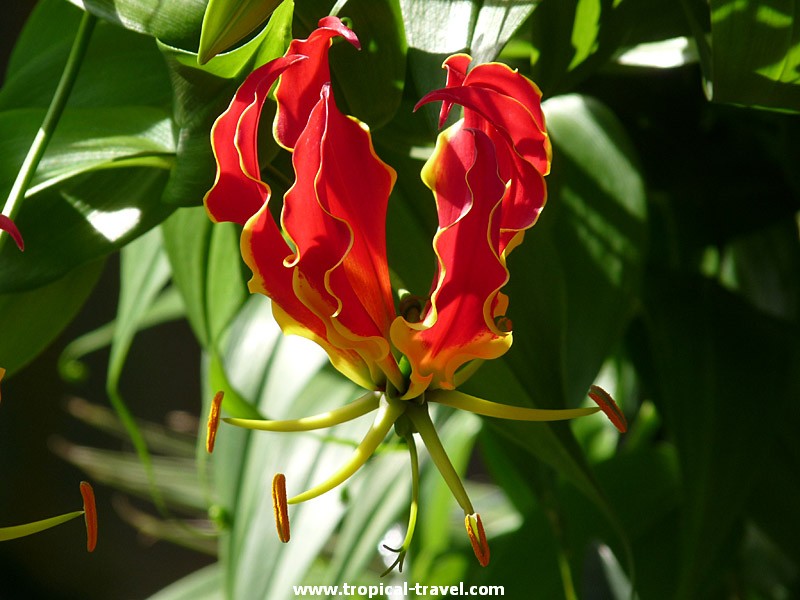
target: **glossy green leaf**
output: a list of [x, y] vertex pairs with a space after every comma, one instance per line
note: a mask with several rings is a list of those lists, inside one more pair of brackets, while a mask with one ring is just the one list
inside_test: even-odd
[[239, 233], [233, 224], [212, 224], [203, 207], [180, 209], [162, 225], [165, 247], [169, 255], [173, 279], [180, 290], [187, 309], [187, 316], [198, 339], [205, 348], [214, 345], [247, 297], [247, 288], [240, 264]]
[[261, 26], [283, 0], [276, 0], [209, 0], [203, 19], [198, 54], [198, 62], [203, 65], [216, 55], [229, 49]]
[[[91, 107], [151, 106], [166, 109], [171, 101], [170, 81], [162, 57], [151, 39], [101, 21], [95, 28], [69, 100], [68, 108]], [[62, 0], [42, 0], [37, 5], [22, 31], [10, 59], [0, 95], [0, 109], [48, 107], [63, 69], [81, 18], [81, 12]]]
[[98, 16], [103, 19], [140, 33], [155, 37], [168, 44], [190, 50], [196, 50], [199, 42], [202, 21], [206, 6], [206, 0], [172, 0], [168, 2], [161, 0], [68, 0], [73, 4]]
[[28, 289], [53, 281], [76, 266], [92, 261], [122, 247], [166, 218], [173, 209], [160, 204], [160, 197], [166, 178], [164, 169], [141, 168], [115, 169], [93, 172], [72, 179], [57, 189], [51, 188], [24, 200], [17, 222], [26, 242], [26, 251], [13, 253], [7, 244], [0, 253], [0, 291], [11, 291]]
[[796, 3], [792, 0], [778, 0], [768, 3], [751, 0], [712, 0], [710, 4], [711, 16], [711, 64], [706, 76], [709, 81], [709, 96], [715, 101], [800, 112], [800, 82], [797, 74], [800, 67], [800, 27]]
[[24, 366], [38, 355], [72, 320], [83, 305], [96, 284], [103, 267], [103, 261], [97, 261], [78, 268], [46, 286], [25, 292], [0, 294], [0, 365], [11, 374]]
[[646, 306], [657, 387], [658, 406], [678, 450], [686, 497], [680, 541], [680, 570], [670, 597], [693, 597], [718, 581], [721, 571], [732, 566], [730, 547], [740, 534], [739, 522], [763, 470], [775, 433], [758, 425], [766, 414], [780, 415], [787, 404], [795, 401], [798, 333], [767, 317], [713, 283], [699, 279], [663, 274], [648, 281]]

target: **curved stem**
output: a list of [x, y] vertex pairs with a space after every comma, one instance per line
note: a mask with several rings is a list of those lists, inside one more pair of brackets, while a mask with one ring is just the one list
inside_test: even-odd
[[600, 407], [591, 407], [571, 409], [538, 409], [506, 405], [485, 400], [453, 390], [434, 390], [426, 393], [426, 397], [429, 402], [433, 402], [485, 416], [520, 421], [549, 421], [566, 420], [594, 414], [600, 411]]
[[413, 424], [419, 433], [434, 463], [453, 494], [456, 500], [466, 514], [474, 514], [474, 510], [459, 476], [448, 457], [429, 415], [426, 405], [409, 405], [407, 413]]
[[228, 424], [249, 429], [280, 432], [292, 432], [307, 431], [330, 427], [358, 418], [378, 408], [380, 401], [380, 396], [378, 392], [370, 392], [364, 396], [344, 406], [328, 412], [304, 418], [289, 420], [269, 420], [230, 418], [222, 419]]
[[411, 432], [403, 436], [406, 441], [410, 456], [412, 479], [411, 502], [407, 530], [406, 535], [399, 549], [390, 548], [384, 544], [384, 548], [398, 553], [398, 558], [380, 575], [383, 577], [392, 571], [396, 565], [402, 573], [405, 557], [410, 547], [413, 537], [417, 520], [419, 491], [419, 465], [418, 454], [415, 441]]
[[[89, 12], [85, 12], [82, 18], [62, 75], [41, 126], [36, 135], [10, 191], [2, 211], [3, 215], [13, 220], [18, 212], [21, 202], [62, 114], [68, 98], [71, 92], [87, 49], [97, 18]], [[5, 237], [0, 229], [0, 249]]]
[[348, 461], [332, 476], [324, 482], [288, 500], [288, 504], [297, 504], [316, 497], [336, 487], [345, 481], [357, 471], [369, 459], [386, 436], [396, 420], [407, 409], [407, 403], [399, 401], [381, 403], [375, 420], [367, 433]]

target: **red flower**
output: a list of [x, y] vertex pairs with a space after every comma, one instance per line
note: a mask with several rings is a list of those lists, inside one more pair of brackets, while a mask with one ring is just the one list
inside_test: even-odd
[[[495, 404], [453, 390], [473, 369], [469, 366], [503, 355], [512, 344], [507, 298], [501, 291], [509, 279], [506, 259], [538, 217], [547, 197], [543, 176], [549, 172], [551, 151], [540, 103], [541, 93], [533, 82], [500, 63], [479, 64], [468, 71], [470, 57], [458, 54], [446, 60], [447, 86], [424, 97], [419, 104], [442, 100], [441, 125], [446, 121], [453, 104], [464, 106], [464, 118], [442, 132], [421, 176], [435, 197], [439, 226], [432, 242], [438, 265], [427, 302], [397, 314], [390, 282], [384, 220], [396, 173], [376, 155], [367, 125], [340, 112], [332, 97], [327, 53], [334, 37], [340, 36], [358, 49], [358, 38], [336, 17], [326, 17], [306, 40], [293, 40], [285, 56], [260, 67], [247, 78], [212, 130], [212, 143], [218, 166], [216, 182], [204, 201], [214, 221], [234, 221], [244, 226], [241, 242], [243, 258], [254, 273], [248, 287], [271, 298], [273, 313], [284, 332], [306, 336], [325, 349], [333, 365], [350, 379], [372, 392], [344, 407], [315, 417], [286, 421], [224, 419], [234, 425], [274, 431], [299, 431], [326, 427], [376, 411], [375, 421], [349, 461], [326, 481], [288, 500], [282, 477], [272, 494], [282, 539], [288, 539], [288, 505], [310, 499], [342, 483], [366, 461], [393, 427], [408, 442], [412, 463], [417, 464], [412, 432], [418, 432], [465, 514], [465, 526], [481, 564], [488, 562], [489, 553], [483, 526], [443, 448], [428, 413], [428, 403], [435, 402], [494, 417], [527, 420], [567, 419], [604, 410], [624, 430], [624, 418], [607, 394], [592, 393], [602, 407], [548, 411]], [[262, 106], [277, 79], [274, 139], [291, 153], [296, 180], [284, 197], [279, 224], [272, 216], [270, 188], [261, 178], [257, 153], [257, 135]], [[411, 538], [415, 513], [413, 509], [409, 533], [398, 552], [400, 565]], [[216, 432], [217, 417], [209, 420], [210, 443]]]

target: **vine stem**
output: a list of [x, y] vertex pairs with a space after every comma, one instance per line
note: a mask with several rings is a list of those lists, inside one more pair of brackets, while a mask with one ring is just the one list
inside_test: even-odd
[[[84, 12], [63, 72], [53, 97], [40, 127], [37, 132], [4, 204], [2, 214], [13, 221], [19, 210], [21, 203], [62, 114], [84, 59], [97, 18], [89, 12]], [[5, 240], [4, 232], [0, 231], [0, 250]]]

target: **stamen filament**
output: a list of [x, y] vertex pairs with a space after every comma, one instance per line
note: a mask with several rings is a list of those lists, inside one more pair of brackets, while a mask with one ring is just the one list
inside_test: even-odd
[[375, 420], [367, 433], [348, 461], [332, 476], [324, 482], [288, 500], [288, 504], [297, 504], [316, 497], [336, 487], [345, 481], [366, 463], [386, 436], [396, 420], [408, 408], [408, 403], [402, 401], [382, 402]]
[[409, 432], [404, 438], [406, 440], [409, 451], [412, 474], [412, 481], [411, 500], [409, 517], [406, 535], [401, 546], [397, 549], [384, 545], [387, 550], [398, 553], [397, 559], [381, 574], [381, 578], [389, 574], [396, 565], [401, 573], [405, 558], [412, 541], [415, 529], [418, 511], [419, 485], [419, 467], [418, 454], [413, 434]]
[[453, 383], [455, 388], [459, 387], [475, 374], [485, 361], [481, 359], [474, 359], [468, 363], [454, 374]]
[[521, 421], [549, 421], [566, 420], [594, 414], [600, 411], [600, 407], [592, 407], [569, 409], [539, 409], [506, 405], [489, 401], [453, 390], [435, 390], [426, 392], [426, 397], [429, 402], [434, 402], [455, 408], [468, 411], [479, 415], [498, 418]]
[[448, 457], [429, 415], [426, 405], [415, 405], [411, 404], [408, 408], [407, 413], [413, 424], [419, 433], [434, 463], [450, 489], [454, 497], [466, 514], [471, 514], [475, 512], [464, 488], [460, 478]]
[[380, 392], [370, 392], [364, 396], [344, 406], [328, 412], [304, 418], [288, 420], [269, 420], [230, 418], [224, 418], [223, 421], [232, 425], [249, 429], [279, 432], [292, 432], [307, 431], [331, 427], [360, 417], [378, 408], [380, 401]]
[[6, 541], [34, 534], [51, 528], [84, 515], [84, 510], [79, 510], [57, 516], [21, 525], [6, 527], [0, 527], [0, 541]]

